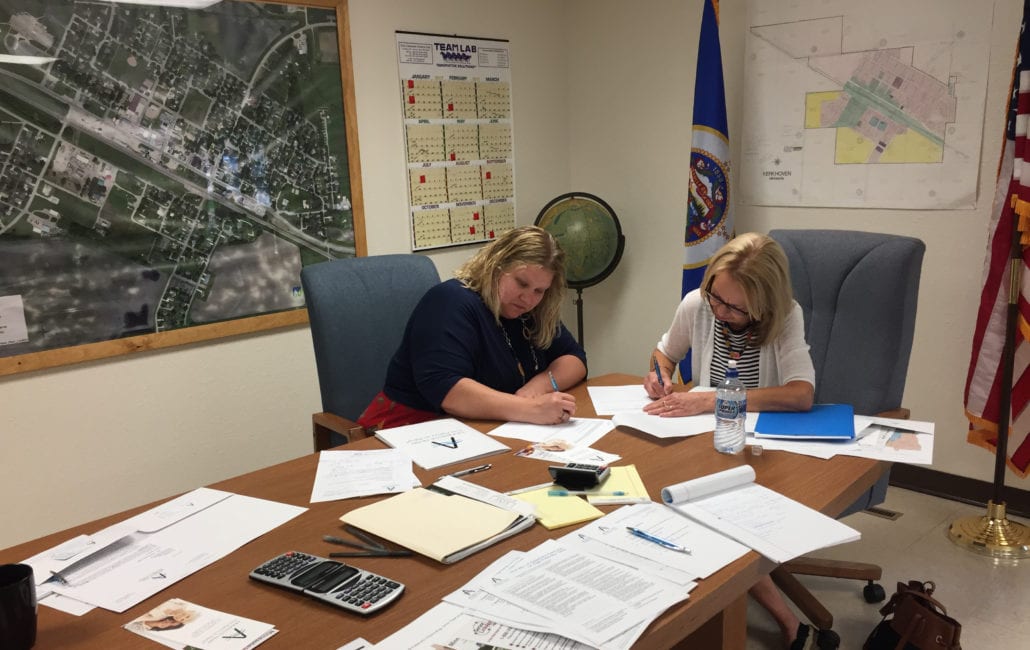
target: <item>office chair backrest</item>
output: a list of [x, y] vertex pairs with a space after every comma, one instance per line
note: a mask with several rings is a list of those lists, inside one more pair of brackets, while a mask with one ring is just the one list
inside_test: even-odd
[[789, 260], [794, 294], [804, 312], [806, 335], [816, 373], [815, 403], [848, 403], [853, 405], [856, 413], [869, 415], [901, 407], [913, 337], [924, 243], [912, 237], [867, 232], [832, 230], [772, 230], [768, 234], [783, 246]]
[[301, 279], [308, 310], [323, 410], [355, 421], [384, 384], [388, 364], [399, 346], [406, 324], [415, 306], [428, 289], [440, 281], [436, 268], [429, 258], [413, 254], [396, 254], [334, 260], [302, 268]]

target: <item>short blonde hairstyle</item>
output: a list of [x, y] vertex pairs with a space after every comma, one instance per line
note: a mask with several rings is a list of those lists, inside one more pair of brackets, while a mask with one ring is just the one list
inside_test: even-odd
[[760, 346], [775, 339], [780, 333], [793, 307], [793, 293], [789, 273], [789, 264], [785, 253], [780, 245], [767, 235], [752, 232], [742, 234], [734, 238], [717, 251], [710, 261], [704, 275], [701, 286], [706, 293], [710, 291], [716, 275], [725, 273], [740, 285], [747, 301], [744, 306], [753, 322], [754, 344]]
[[553, 273], [553, 279], [543, 298], [532, 311], [533, 320], [529, 336], [532, 344], [541, 349], [547, 349], [559, 331], [561, 305], [565, 295], [565, 254], [553, 236], [543, 229], [536, 226], [522, 226], [506, 232], [485, 246], [455, 272], [455, 276], [468, 288], [478, 293], [500, 325], [500, 302], [498, 294], [498, 284], [503, 274], [524, 266], [538, 266]]

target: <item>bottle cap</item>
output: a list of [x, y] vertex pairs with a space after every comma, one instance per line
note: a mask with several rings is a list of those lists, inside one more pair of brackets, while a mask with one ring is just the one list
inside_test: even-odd
[[735, 359], [731, 359], [727, 361], [727, 367], [730, 368], [736, 369], [737, 365], [737, 361]]

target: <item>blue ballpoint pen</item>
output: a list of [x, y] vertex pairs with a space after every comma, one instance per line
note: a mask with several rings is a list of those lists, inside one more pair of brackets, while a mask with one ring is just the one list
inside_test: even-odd
[[643, 539], [661, 546], [668, 549], [688, 554], [692, 554], [690, 550], [684, 547], [669, 541], [665, 540], [633, 527], [625, 527], [632, 534]]
[[659, 385], [663, 388], [665, 386], [660, 367], [659, 363], [656, 357], [652, 357], [652, 361]]
[[549, 376], [552, 387], [555, 392], [559, 392], [559, 388], [555, 378], [552, 373], [548, 370], [548, 376]]

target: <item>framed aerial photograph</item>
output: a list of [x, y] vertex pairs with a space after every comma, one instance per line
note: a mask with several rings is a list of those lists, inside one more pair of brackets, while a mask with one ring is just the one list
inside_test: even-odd
[[303, 265], [365, 253], [346, 0], [312, 0], [302, 3], [194, 0], [165, 0], [171, 7], [99, 0], [0, 0], [0, 375], [306, 322], [299, 274]]

